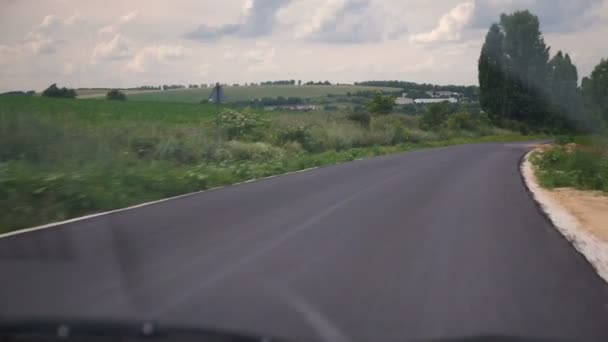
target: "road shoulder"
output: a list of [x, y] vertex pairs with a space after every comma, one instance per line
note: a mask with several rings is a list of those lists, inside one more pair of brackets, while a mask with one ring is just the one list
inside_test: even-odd
[[[608, 211], [605, 211], [608, 206], [608, 197], [600, 196], [593, 192], [564, 189], [549, 190], [541, 187], [536, 178], [532, 164], [529, 159], [534, 150], [525, 156], [521, 166], [521, 172], [527, 187], [541, 208], [561, 234], [591, 263], [601, 277], [608, 283], [608, 234], [601, 223], [607, 221]], [[593, 205], [582, 205], [582, 203], [593, 203]]]

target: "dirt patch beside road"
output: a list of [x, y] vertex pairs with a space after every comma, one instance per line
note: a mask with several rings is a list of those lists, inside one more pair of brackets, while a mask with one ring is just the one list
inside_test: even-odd
[[555, 198], [581, 222], [582, 228], [606, 242], [608, 242], [608, 197], [599, 192], [591, 191], [584, 191], [568, 188], [561, 188], [550, 192]]

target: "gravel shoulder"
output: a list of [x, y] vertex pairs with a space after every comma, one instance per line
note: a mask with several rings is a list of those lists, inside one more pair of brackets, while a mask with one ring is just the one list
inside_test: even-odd
[[531, 152], [526, 155], [521, 167], [521, 171], [527, 186], [537, 202], [555, 226], [594, 267], [599, 275], [608, 282], [608, 197], [594, 191], [583, 191], [567, 188], [550, 190], [541, 187], [537, 181], [532, 164], [529, 159]]

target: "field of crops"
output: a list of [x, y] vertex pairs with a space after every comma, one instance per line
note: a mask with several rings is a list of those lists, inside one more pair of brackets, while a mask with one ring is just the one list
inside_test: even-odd
[[[276, 86], [228, 86], [224, 88], [227, 99], [230, 102], [251, 100], [266, 97], [275, 98], [280, 96], [285, 97], [295, 97], [308, 98], [324, 96], [328, 94], [339, 95], [346, 95], [348, 92], [353, 93], [360, 91], [375, 90], [384, 91], [398, 91], [398, 88], [372, 87], [345, 85], [336, 85], [326, 86], [312, 85], [304, 86], [278, 85]], [[194, 103], [199, 103], [210, 96], [211, 88], [195, 88], [193, 89], [182, 89], [163, 91], [125, 91], [129, 100], [159, 102]], [[81, 97], [101, 97], [105, 96], [104, 91], [84, 91]]]

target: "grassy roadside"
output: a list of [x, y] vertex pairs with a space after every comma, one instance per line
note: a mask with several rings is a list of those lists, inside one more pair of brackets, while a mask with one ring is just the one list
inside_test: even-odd
[[539, 183], [544, 187], [551, 189], [556, 188], [569, 187], [581, 190], [598, 190], [608, 194], [608, 138], [604, 136], [581, 136], [577, 137], [558, 139], [556, 144], [542, 151], [536, 152], [531, 156], [531, 161], [534, 166]]
[[7, 232], [22, 228], [118, 208], [186, 193], [297, 170], [416, 149], [478, 142], [530, 140], [538, 137], [524, 136], [478, 123], [468, 130], [450, 123], [433, 130], [421, 130], [419, 117], [395, 114], [372, 118], [366, 125], [351, 120], [348, 113], [271, 114], [246, 110], [226, 110], [223, 115], [224, 143], [221, 149], [216, 148], [214, 139], [213, 108], [205, 105], [167, 104], [136, 102], [114, 102], [94, 100], [68, 100], [24, 97], [20, 98], [2, 97], [0, 104], [0, 232]]
[[532, 139], [537, 137], [512, 135], [514, 136], [488, 136], [480, 138], [458, 138], [425, 143], [357, 148], [341, 151], [329, 151], [315, 154], [303, 153], [293, 156], [267, 160], [244, 160], [228, 162], [207, 163], [189, 167], [176, 167], [170, 163], [158, 162], [141, 165], [129, 165], [127, 170], [110, 166], [104, 168], [97, 165], [85, 166], [72, 171], [48, 172], [35, 171], [23, 163], [16, 162], [0, 164], [0, 207], [4, 211], [0, 221], [0, 233], [50, 222], [63, 220], [87, 214], [115, 209], [140, 203], [259, 178], [320, 166], [326, 166], [358, 159], [384, 155], [418, 149], [480, 142], [509, 141], [520, 141]]

